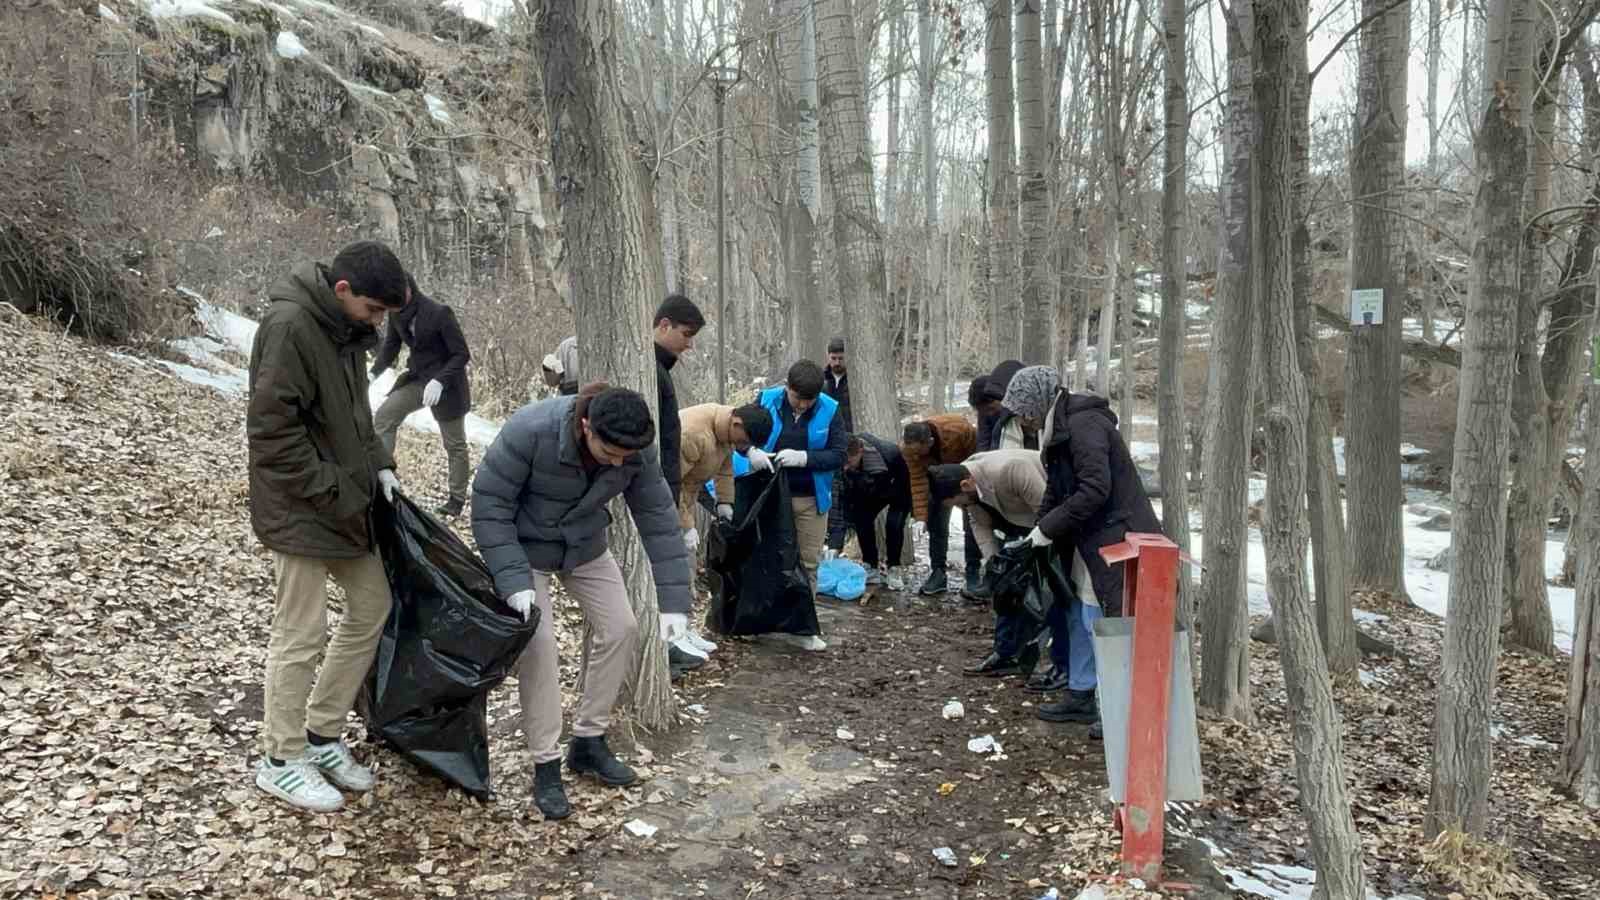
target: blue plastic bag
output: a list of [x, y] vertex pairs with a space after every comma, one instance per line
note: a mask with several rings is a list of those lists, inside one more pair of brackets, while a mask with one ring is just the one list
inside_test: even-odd
[[821, 563], [817, 569], [818, 593], [849, 601], [857, 600], [865, 593], [867, 572], [862, 565], [844, 558], [835, 558]]

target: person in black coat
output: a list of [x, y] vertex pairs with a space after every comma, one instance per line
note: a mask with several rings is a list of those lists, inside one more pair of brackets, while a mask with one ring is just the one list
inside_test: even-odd
[[706, 323], [703, 314], [693, 302], [681, 294], [671, 294], [658, 307], [653, 320], [654, 347], [657, 362], [659, 461], [676, 506], [681, 494], [680, 456], [681, 434], [678, 405], [671, 371], [682, 355], [693, 348], [695, 337]]
[[424, 407], [429, 408], [439, 428], [448, 463], [448, 501], [436, 511], [449, 518], [460, 514], [465, 504], [471, 470], [464, 420], [472, 405], [467, 370], [471, 355], [453, 309], [423, 294], [408, 273], [409, 299], [405, 306], [390, 315], [384, 340], [370, 373], [375, 379], [393, 365], [403, 344], [409, 351], [406, 371], [400, 374], [374, 417], [375, 428], [392, 455], [397, 431], [406, 417]]
[[[913, 511], [909, 471], [897, 444], [862, 432], [847, 438], [845, 462], [842, 469], [843, 497], [849, 510], [850, 524], [857, 534], [863, 563], [868, 571], [868, 585], [885, 584], [884, 569], [897, 570], [903, 554], [906, 524]], [[880, 559], [875, 525], [878, 514], [887, 510], [885, 530], [887, 542], [887, 558]], [[830, 547], [837, 552], [843, 549], [842, 537], [835, 545], [830, 539]]]
[[[828, 344], [827, 364], [824, 373], [823, 393], [833, 399], [838, 406], [835, 416], [846, 433], [854, 433], [850, 401], [850, 395], [846, 357], [846, 346], [843, 337], [833, 337]], [[846, 539], [851, 519], [847, 506], [848, 500], [841, 470], [836, 480], [834, 491], [834, 503], [830, 509], [828, 523], [828, 546], [837, 549], [842, 547]]]

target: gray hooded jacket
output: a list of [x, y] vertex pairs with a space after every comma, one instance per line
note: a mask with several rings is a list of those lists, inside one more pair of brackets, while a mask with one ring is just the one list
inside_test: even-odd
[[600, 465], [591, 479], [583, 465], [575, 427], [577, 397], [563, 396], [526, 406], [511, 417], [485, 455], [473, 483], [472, 527], [480, 552], [494, 576], [496, 589], [503, 597], [532, 588], [532, 571], [566, 573], [599, 557], [607, 550], [607, 529], [612, 519], [606, 505], [619, 494], [624, 497], [638, 529], [657, 584], [659, 610], [664, 613], [687, 613], [691, 607], [690, 568], [675, 506], [652, 447], [634, 455], [622, 466]]

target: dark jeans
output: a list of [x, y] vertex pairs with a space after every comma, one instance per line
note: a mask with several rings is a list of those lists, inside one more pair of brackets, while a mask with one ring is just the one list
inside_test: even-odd
[[[930, 570], [935, 571], [944, 571], [947, 567], [949, 544], [949, 533], [951, 509], [947, 507], [939, 507], [930, 511], [927, 529], [929, 548]], [[970, 520], [963, 511], [965, 565], [968, 577], [976, 579], [980, 571], [982, 563], [981, 555], [971, 531]]]
[[911, 510], [907, 508], [895, 508], [887, 501], [864, 502], [858, 497], [848, 510], [850, 526], [856, 533], [862, 556], [863, 565], [870, 570], [876, 568], [880, 562], [875, 523], [879, 513], [887, 509], [885, 524], [888, 565], [897, 565], [903, 553], [905, 529]]
[[846, 491], [846, 480], [842, 471], [836, 473], [833, 485], [832, 504], [829, 512], [827, 546], [837, 551], [842, 550], [846, 541], [850, 522], [848, 509], [849, 501]]

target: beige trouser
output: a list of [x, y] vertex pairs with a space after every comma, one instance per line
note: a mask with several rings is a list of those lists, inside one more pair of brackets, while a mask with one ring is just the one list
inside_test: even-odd
[[[612, 707], [629, 670], [638, 645], [639, 631], [619, 568], [609, 550], [596, 559], [559, 576], [568, 593], [575, 599], [590, 628], [588, 664], [582, 679], [584, 689], [575, 712], [572, 732], [575, 737], [592, 737], [606, 734]], [[558, 649], [554, 631], [550, 574], [534, 572], [534, 583], [541, 624], [518, 662], [518, 685], [525, 737], [536, 764], [559, 759], [562, 718]]]
[[[279, 760], [297, 757], [305, 750], [307, 729], [325, 737], [338, 737], [371, 665], [392, 601], [383, 564], [377, 553], [354, 559], [324, 559], [274, 553], [276, 596], [269, 643], [264, 705], [264, 753]], [[327, 580], [330, 574], [346, 593], [345, 611], [329, 640], [327, 634]], [[324, 656], [320, 674], [315, 667], [319, 653]]]
[[[423, 394], [426, 381], [412, 380], [392, 390], [374, 415], [374, 425], [389, 453], [393, 454], [396, 435], [401, 425], [409, 415], [424, 407]], [[470, 460], [465, 430], [465, 417], [445, 422], [437, 422], [448, 461], [448, 487], [450, 500], [466, 502], [470, 471]]]
[[828, 516], [818, 512], [816, 499], [812, 497], [795, 497], [791, 500], [798, 552], [814, 593], [817, 582], [817, 572], [823, 548], [826, 542], [828, 529]]

